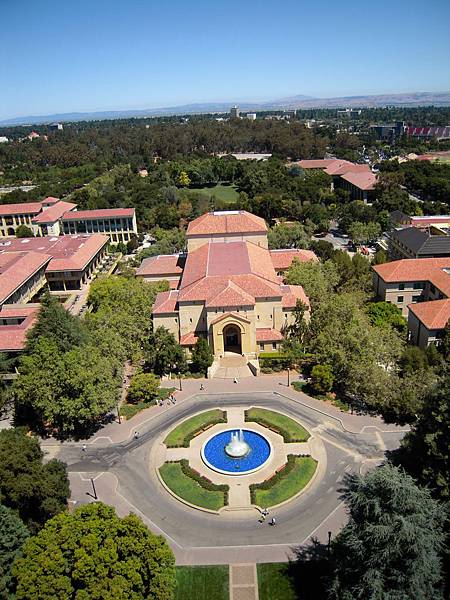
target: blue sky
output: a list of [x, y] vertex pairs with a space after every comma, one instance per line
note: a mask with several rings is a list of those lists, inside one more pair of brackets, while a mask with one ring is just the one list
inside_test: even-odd
[[0, 68], [0, 118], [76, 111], [147, 108], [203, 101], [267, 100], [299, 94], [321, 97], [417, 91], [446, 91], [450, 89], [450, 38], [448, 34], [450, 3], [446, 0], [381, 0], [377, 2], [321, 0], [253, 0], [168, 0], [161, 2], [150, 0], [0, 0], [1, 45]]

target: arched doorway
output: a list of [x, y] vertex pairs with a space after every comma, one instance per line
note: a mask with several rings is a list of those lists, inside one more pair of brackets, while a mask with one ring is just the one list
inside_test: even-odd
[[232, 352], [242, 354], [241, 333], [240, 329], [237, 325], [231, 324], [226, 326], [223, 331], [224, 352]]

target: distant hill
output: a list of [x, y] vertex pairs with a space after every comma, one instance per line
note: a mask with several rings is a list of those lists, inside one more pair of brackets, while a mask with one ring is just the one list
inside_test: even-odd
[[0, 121], [0, 125], [30, 125], [56, 122], [69, 122], [91, 120], [118, 119], [123, 118], [165, 116], [183, 114], [222, 113], [228, 112], [231, 106], [237, 104], [242, 112], [276, 110], [303, 108], [364, 108], [394, 106], [416, 107], [433, 105], [446, 107], [450, 105], [450, 92], [413, 92], [400, 94], [369, 95], [328, 98], [316, 98], [303, 95], [299, 95], [266, 102], [237, 102], [196, 103], [179, 106], [137, 110], [128, 110], [62, 113], [48, 115], [19, 117], [7, 119]]

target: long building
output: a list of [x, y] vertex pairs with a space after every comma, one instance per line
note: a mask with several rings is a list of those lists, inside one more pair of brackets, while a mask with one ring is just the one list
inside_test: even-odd
[[243, 356], [247, 361], [256, 360], [260, 353], [278, 350], [283, 339], [283, 330], [292, 322], [294, 309], [299, 300], [309, 308], [309, 301], [301, 286], [286, 285], [276, 271], [275, 263], [279, 271], [284, 271], [293, 260], [318, 260], [313, 253], [304, 254], [289, 249], [269, 252], [267, 240], [267, 226], [263, 219], [244, 211], [217, 211], [203, 215], [189, 224], [187, 232], [188, 252], [183, 263], [178, 256], [155, 258], [145, 264], [139, 275], [151, 280], [164, 279], [163, 264], [167, 270], [167, 278], [177, 282], [172, 289], [157, 295], [153, 310], [154, 327], [163, 326], [173, 333], [178, 341], [189, 351], [200, 336], [207, 339], [217, 362], [227, 354]]
[[127, 242], [138, 233], [135, 210], [134, 208], [120, 208], [77, 211], [77, 204], [63, 201], [51, 196], [40, 202], [0, 205], [0, 237], [14, 236], [19, 226], [24, 225], [31, 229], [34, 235], [38, 237], [72, 234], [102, 233], [108, 236], [111, 243]]

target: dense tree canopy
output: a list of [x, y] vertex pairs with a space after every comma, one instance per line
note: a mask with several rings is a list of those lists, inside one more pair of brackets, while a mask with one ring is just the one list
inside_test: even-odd
[[5, 600], [12, 596], [13, 588], [11, 569], [14, 561], [20, 554], [21, 549], [24, 543], [29, 537], [29, 531], [22, 521], [13, 510], [0, 504], [0, 599]]
[[443, 529], [445, 510], [436, 500], [432, 499], [428, 490], [418, 487], [412, 478], [396, 467], [384, 465], [363, 476], [357, 475], [347, 476], [342, 496], [349, 512], [349, 520], [337, 537], [333, 545], [333, 558], [335, 565], [334, 577], [331, 588], [331, 596], [339, 600], [409, 600], [414, 599], [429, 600], [443, 598], [441, 590], [441, 564], [440, 555], [444, 538]]
[[79, 508], [72, 513], [63, 513], [48, 521], [40, 532], [26, 542], [23, 548], [23, 557], [16, 561], [13, 571], [17, 581], [16, 600], [46, 600], [51, 597], [61, 600], [168, 600], [174, 599], [175, 579], [174, 556], [163, 537], [152, 534], [137, 516], [131, 514], [123, 518], [117, 517], [113, 508], [100, 503], [93, 503]]
[[16, 511], [32, 532], [40, 528], [47, 520], [65, 509], [69, 491], [69, 484], [66, 471], [66, 466], [60, 461], [53, 459], [44, 464], [42, 460], [44, 456], [37, 439], [28, 437], [21, 429], [9, 429], [0, 431], [0, 503]]

